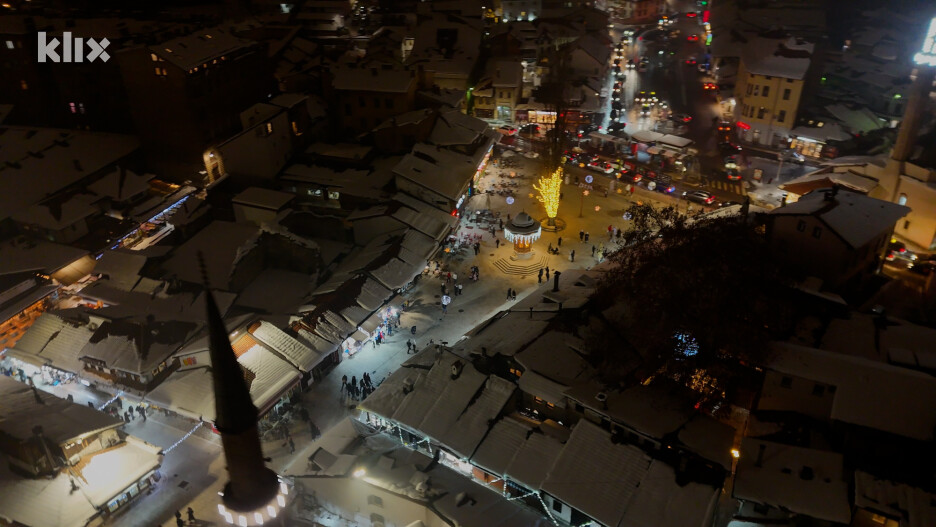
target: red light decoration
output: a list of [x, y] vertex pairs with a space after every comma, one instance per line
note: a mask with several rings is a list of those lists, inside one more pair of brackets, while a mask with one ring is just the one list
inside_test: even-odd
[[709, 10], [705, 10], [703, 13], [703, 23], [705, 23], [709, 22], [710, 12]]
[[745, 129], [743, 130], [748, 130], [752, 129], [750, 125], [744, 122], [740, 121], [739, 120], [736, 124], [738, 128]]

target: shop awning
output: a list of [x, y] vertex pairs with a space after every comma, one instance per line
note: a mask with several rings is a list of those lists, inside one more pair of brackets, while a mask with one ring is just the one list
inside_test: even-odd
[[360, 325], [360, 329], [362, 329], [369, 334], [372, 334], [376, 329], [383, 321], [379, 314], [375, 313]]
[[361, 329], [359, 327], [351, 336], [351, 338], [358, 342], [364, 343], [370, 339], [370, 335]]
[[653, 146], [646, 149], [647, 153], [652, 155], [654, 154], [658, 154], [662, 151], [659, 147]]

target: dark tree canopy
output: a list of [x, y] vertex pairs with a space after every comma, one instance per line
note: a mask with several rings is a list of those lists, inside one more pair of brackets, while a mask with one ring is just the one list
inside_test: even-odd
[[787, 333], [792, 319], [792, 307], [788, 292], [789, 280], [771, 256], [759, 229], [741, 217], [723, 219], [687, 218], [671, 207], [658, 209], [648, 205], [633, 204], [628, 211], [632, 218], [632, 226], [623, 234], [626, 247], [610, 256], [610, 268], [596, 295], [597, 306], [606, 313], [606, 328], [596, 336], [592, 351], [611, 382], [622, 384], [645, 381], [649, 378], [669, 378], [693, 389], [702, 402], [721, 401], [749, 371], [746, 365], [760, 360], [768, 342]]

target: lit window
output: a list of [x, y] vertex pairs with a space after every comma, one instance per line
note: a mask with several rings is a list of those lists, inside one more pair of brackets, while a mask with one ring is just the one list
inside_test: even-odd
[[552, 403], [547, 402], [546, 404], [548, 408], [555, 408], [555, 405]]
[[906, 205], [908, 197], [904, 192], [899, 195], [898, 202], [896, 202], [900, 205]]
[[7, 39], [6, 44], [7, 49], [14, 49], [14, 45], [13, 41]]
[[168, 53], [172, 53], [172, 50], [168, 48], [165, 48], [165, 51]]
[[85, 112], [85, 108], [83, 103], [78, 103], [78, 111], [80, 114], [84, 114]]
[[267, 122], [266, 125], [266, 130], [268, 134], [270, 134], [274, 131], [273, 130], [272, 122]]
[[304, 133], [303, 132], [299, 130], [297, 123], [294, 121], [292, 121], [291, 124], [294, 135], [299, 136], [300, 136]]
[[214, 38], [209, 34], [207, 34], [206, 33], [205, 38], [209, 39]]
[[785, 119], [786, 113], [785, 109], [778, 112], [778, 122], [783, 123]]
[[544, 400], [542, 398], [538, 397], [534, 397], [534, 401], [538, 404], [543, 404], [544, 402]]
[[68, 104], [70, 105], [69, 106], [70, 112], [73, 114], [77, 113], [76, 103], [72, 102]]
[[153, 62], [157, 62], [159, 61], [159, 57], [154, 53], [151, 53], [151, 59]]
[[26, 90], [28, 90], [28, 82], [27, 84], [26, 80], [21, 80], [21, 89], [25, 91]]

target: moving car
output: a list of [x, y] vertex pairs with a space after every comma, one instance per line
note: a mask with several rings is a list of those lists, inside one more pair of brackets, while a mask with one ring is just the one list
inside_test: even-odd
[[708, 73], [710, 65], [707, 63], [700, 63], [697, 68], [698, 72], [702, 74], [704, 74]]
[[918, 274], [925, 276], [932, 274], [936, 271], [936, 262], [932, 261], [917, 261], [915, 262], [910, 262], [907, 267], [909, 271], [913, 273]]
[[703, 84], [703, 89], [706, 90], [713, 90], [713, 91], [718, 89], [718, 85], [714, 83], [708, 82], [707, 82]]
[[733, 181], [741, 180], [742, 178], [738, 169], [736, 166], [731, 168], [726, 166], [725, 170], [725, 174], [727, 179]]
[[687, 18], [695, 18], [697, 17], [697, 13], [695, 12], [687, 12], [684, 16]]
[[693, 56], [694, 57], [690, 57], [685, 60], [685, 64], [690, 65], [696, 65], [697, 63], [697, 59]]
[[731, 132], [733, 127], [732, 123], [731, 123], [727, 121], [720, 121], [717, 126], [717, 130], [720, 132]]
[[790, 149], [782, 151], [780, 155], [782, 160], [786, 162], [791, 162], [799, 164], [805, 163], [805, 157], [797, 151]]
[[711, 205], [715, 200], [714, 196], [710, 193], [705, 191], [693, 190], [695, 191], [688, 191], [683, 193], [683, 196], [686, 200], [704, 205]]
[[688, 123], [692, 121], [692, 117], [687, 114], [674, 114], [671, 118], [672, 120], [683, 123]]
[[523, 134], [534, 134], [539, 132], [541, 128], [538, 124], [533, 123], [529, 123], [520, 127], [519, 132]]
[[908, 249], [904, 243], [892, 238], [887, 248], [885, 259], [888, 261], [903, 260], [912, 262], [918, 259], [917, 255], [912, 251]]
[[691, 42], [695, 42], [699, 41], [699, 36], [696, 34], [691, 34], [687, 36], [687, 40]]
[[634, 61], [632, 60], [630, 61], [628, 61], [626, 66], [628, 70], [629, 69], [635, 69], [636, 67], [636, 65]]
[[742, 204], [736, 201], [727, 200], [729, 201], [725, 201], [720, 204], [720, 208], [724, 208], [736, 205], [740, 205]]
[[610, 174], [614, 172], [614, 167], [610, 163], [601, 161], [593, 161], [587, 164], [587, 169], [595, 171], [602, 172], [606, 174]]
[[641, 106], [640, 112], [640, 116], [644, 117], [648, 117], [650, 116], [652, 107], [648, 104], [645, 104]]
[[648, 171], [645, 176], [648, 189], [667, 194], [671, 194], [675, 191], [675, 187], [672, 183], [670, 177], [664, 174], [659, 174], [652, 171]]
[[733, 154], [742, 151], [742, 147], [733, 143], [729, 141], [723, 141], [718, 144], [719, 149], [723, 152]]
[[518, 130], [516, 127], [508, 125], [503, 125], [498, 128], [497, 131], [505, 135], [510, 136], [517, 134]]

